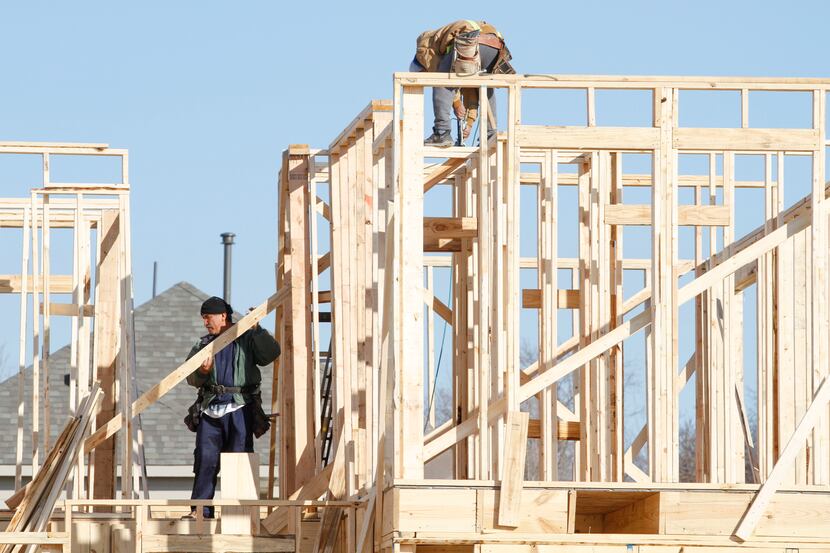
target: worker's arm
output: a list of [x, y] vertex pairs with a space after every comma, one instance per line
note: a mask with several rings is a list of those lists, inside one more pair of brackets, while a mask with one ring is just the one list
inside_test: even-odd
[[281, 350], [279, 344], [267, 330], [258, 325], [249, 331], [251, 334], [251, 344], [255, 363], [260, 366], [267, 365], [275, 360], [280, 354]]
[[[213, 364], [213, 359], [211, 355], [197, 369], [187, 376], [186, 380], [189, 385], [199, 388], [208, 380]], [[202, 348], [201, 343], [194, 345], [187, 357], [189, 359], [195, 355]]]

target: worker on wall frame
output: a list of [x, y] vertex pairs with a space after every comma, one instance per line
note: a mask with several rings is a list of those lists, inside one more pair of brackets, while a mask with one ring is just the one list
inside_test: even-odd
[[[196, 432], [196, 446], [194, 452], [194, 480], [191, 499], [210, 499], [214, 497], [222, 452], [253, 452], [253, 440], [265, 434], [271, 425], [262, 408], [260, 387], [261, 375], [259, 367], [273, 362], [280, 354], [279, 344], [268, 331], [257, 325], [208, 359], [187, 377], [187, 383], [199, 389], [197, 401], [190, 407], [185, 423], [191, 431]], [[224, 299], [213, 296], [201, 305], [201, 316], [208, 333], [189, 352], [188, 359], [232, 326], [233, 309]], [[214, 518], [213, 507], [205, 507], [202, 514], [206, 518]], [[193, 507], [185, 519], [196, 519], [196, 511]]]
[[[421, 33], [416, 40], [416, 54], [410, 65], [411, 72], [453, 72], [460, 76], [472, 76], [480, 73], [499, 74], [516, 73], [510, 64], [511, 56], [502, 36], [494, 26], [483, 21], [459, 20], [438, 29]], [[478, 88], [462, 89], [460, 93], [452, 88], [433, 87], [433, 102], [434, 122], [432, 135], [423, 142], [428, 146], [448, 147], [453, 145], [451, 133], [451, 108], [455, 111], [459, 124], [458, 146], [468, 137], [477, 118], [478, 104]], [[496, 108], [494, 89], [490, 88], [487, 93], [489, 103], [487, 140], [496, 134]]]

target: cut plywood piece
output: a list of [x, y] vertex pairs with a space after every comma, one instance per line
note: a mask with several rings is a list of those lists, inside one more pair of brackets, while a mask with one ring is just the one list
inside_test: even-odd
[[522, 489], [524, 478], [525, 463], [529, 417], [529, 413], [516, 411], [508, 412], [504, 448], [504, 466], [501, 484], [498, 517], [499, 525], [513, 527], [518, 526], [521, 506]]
[[[223, 499], [243, 499], [254, 500], [259, 499], [259, 459], [256, 453], [221, 453], [220, 465], [221, 487], [221, 494]], [[257, 507], [222, 506], [220, 525], [221, 533], [225, 535], [250, 535], [258, 533], [259, 519]]]
[[[388, 492], [384, 502], [384, 509], [392, 514], [392, 527], [395, 531], [406, 532], [472, 532], [476, 531], [476, 489], [423, 489], [395, 488], [391, 501]], [[384, 520], [388, 520], [385, 515]]]
[[[516, 526], [510, 529], [510, 532], [525, 533], [557, 534], [566, 532], [568, 523], [568, 490], [550, 490], [530, 489], [524, 488], [521, 494], [521, 509], [516, 521]], [[498, 522], [498, 506], [500, 502], [500, 494], [498, 490], [486, 489], [477, 491], [477, 510], [482, 532], [487, 532], [495, 530], [505, 530]]]
[[[663, 533], [673, 535], [730, 536], [738, 521], [749, 505], [754, 494], [749, 491], [698, 491], [660, 491], [661, 501], [660, 514]], [[830, 527], [816, 521], [824, 521], [830, 518], [830, 505], [824, 493], [780, 492], [771, 500], [767, 514], [760, 520], [753, 536], [759, 539], [774, 537], [787, 538], [805, 537], [830, 539]]]

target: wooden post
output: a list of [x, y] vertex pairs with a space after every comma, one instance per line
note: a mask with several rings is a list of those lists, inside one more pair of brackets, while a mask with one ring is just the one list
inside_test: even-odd
[[[828, 202], [825, 195], [826, 179], [827, 107], [827, 90], [818, 89], [813, 92], [813, 126], [818, 132], [818, 141], [812, 154], [813, 163], [811, 207], [813, 218], [811, 230], [811, 251], [809, 256], [812, 266], [811, 334], [810, 339], [811, 346], [812, 384], [815, 390], [830, 372], [828, 336], [830, 332], [830, 321], [828, 321], [830, 295], [828, 291], [828, 244], [830, 240], [830, 222], [828, 222]], [[830, 438], [828, 434], [829, 421], [827, 415], [820, 420], [815, 438], [813, 454], [817, 460], [814, 475], [814, 483], [821, 485], [830, 484], [830, 462], [827, 457], [830, 453]]]
[[[40, 250], [39, 249], [39, 224], [43, 221], [42, 204], [38, 200], [38, 194], [32, 191], [31, 198], [32, 275], [31, 282], [33, 290], [32, 295], [33, 315], [32, 330], [33, 334], [32, 339], [32, 432], [31, 441], [32, 451], [31, 466], [32, 474], [36, 473], [39, 467], [40, 423], [40, 395], [38, 387], [40, 376], [40, 351], [39, 347], [41, 319], [39, 306], [40, 306], [39, 292], [43, 289], [38, 283]], [[24, 273], [21, 278], [29, 280]]]
[[394, 437], [396, 478], [423, 478], [423, 305], [422, 294], [416, 292], [423, 288], [422, 264], [419, 252], [423, 252], [423, 161], [421, 151], [423, 136], [423, 88], [404, 87], [401, 107], [404, 115], [401, 142], [403, 146], [400, 162], [395, 171], [397, 181], [396, 204], [396, 260], [397, 264], [395, 334], [396, 343], [400, 348], [397, 352], [395, 365], [396, 379], [395, 392], [398, 408]]
[[[221, 499], [259, 499], [259, 456], [254, 453], [221, 453], [220, 465], [221, 469]], [[222, 534], [243, 535], [256, 535], [259, 531], [259, 507], [223, 506], [221, 509], [220, 526]]]
[[[97, 273], [95, 309], [96, 365], [95, 379], [101, 387], [103, 394], [95, 423], [98, 428], [114, 417], [116, 406], [116, 368], [118, 361], [121, 311], [119, 297], [119, 267], [121, 246], [119, 216], [117, 210], [106, 210], [103, 214], [98, 236], [100, 253], [97, 262]], [[92, 494], [93, 499], [109, 499], [115, 497], [116, 476], [115, 467], [115, 438], [110, 438], [96, 448], [93, 459], [94, 480]]]
[[307, 147], [293, 146], [283, 154], [283, 163], [286, 168], [288, 195], [288, 225], [289, 239], [286, 259], [290, 290], [290, 308], [286, 322], [290, 322], [290, 338], [284, 352], [285, 361], [283, 394], [280, 421], [283, 443], [281, 465], [285, 464], [284, 481], [280, 480], [280, 488], [286, 497], [307, 482], [315, 474], [316, 462], [314, 439], [313, 378], [311, 332], [311, 288], [309, 234], [310, 204], [308, 194], [309, 168], [309, 153]]
[[[558, 151], [554, 150], [545, 152], [541, 170], [541, 180], [538, 192], [540, 210], [538, 266], [539, 285], [542, 292], [542, 307], [540, 311], [539, 370], [544, 373], [555, 365], [558, 340], [558, 266], [557, 262], [558, 214]], [[541, 480], [558, 480], [558, 464], [557, 385], [554, 384], [541, 393], [540, 415], [542, 422], [541, 452], [542, 452], [540, 476]]]
[[675, 185], [675, 152], [672, 139], [673, 113], [675, 89], [665, 87], [655, 89], [655, 110], [656, 124], [660, 129], [660, 148], [654, 152], [654, 180], [652, 210], [652, 299], [651, 304], [652, 326], [652, 380], [649, 386], [649, 463], [652, 479], [657, 482], [673, 482], [677, 480], [677, 419], [675, 410], [676, 402], [673, 391], [674, 376], [676, 372], [677, 287], [675, 270], [677, 258], [676, 244], [676, 231], [677, 204], [674, 191]]
[[14, 486], [16, 491], [20, 490], [22, 486], [23, 443], [25, 404], [24, 392], [26, 360], [26, 336], [28, 305], [29, 262], [30, 242], [30, 215], [33, 209], [24, 207], [21, 265], [21, 284], [19, 322], [18, 397], [16, 451], [15, 476]]
[[504, 450], [505, 461], [500, 490], [500, 496], [498, 510], [498, 522], [500, 526], [517, 527], [519, 523], [521, 505], [522, 487], [524, 477], [529, 414], [525, 412], [508, 412], [506, 436]]

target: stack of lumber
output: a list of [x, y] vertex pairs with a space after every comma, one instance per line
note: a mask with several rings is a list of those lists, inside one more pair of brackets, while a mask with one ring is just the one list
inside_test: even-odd
[[[41, 532], [45, 531], [56, 502], [77, 459], [83, 445], [83, 441], [89, 430], [99, 400], [102, 394], [100, 387], [96, 384], [89, 395], [83, 399], [78, 408], [76, 416], [71, 417], [33, 479], [22, 491], [22, 500], [18, 494], [10, 499], [11, 506], [16, 504], [15, 512], [6, 530], [8, 532]], [[22, 546], [10, 544], [2, 547], [0, 553], [9, 553], [20, 550]]]

